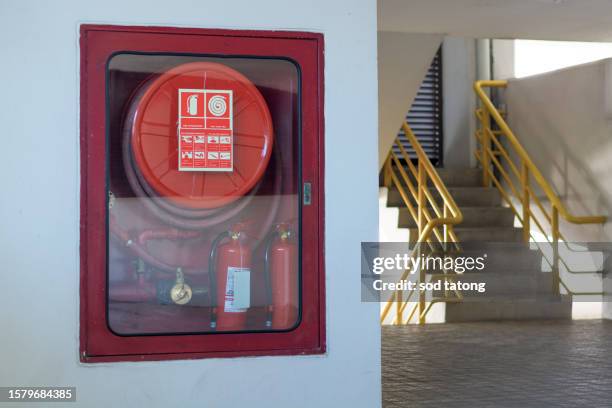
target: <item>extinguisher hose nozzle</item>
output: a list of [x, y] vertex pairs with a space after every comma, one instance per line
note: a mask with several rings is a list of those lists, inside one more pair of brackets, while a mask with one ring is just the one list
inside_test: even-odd
[[273, 243], [279, 234], [276, 229], [268, 234], [265, 240], [264, 259], [264, 277], [265, 281], [266, 301], [267, 305], [266, 310], [266, 318], [265, 327], [272, 327], [272, 284], [270, 274], [270, 251]]
[[209, 274], [209, 278], [211, 307], [211, 319], [210, 326], [212, 329], [216, 329], [217, 309], [217, 293], [216, 289], [217, 285], [216, 272], [217, 250], [218, 246], [222, 240], [230, 236], [230, 231], [224, 231], [217, 236], [212, 242], [209, 257], [209, 262], [208, 266]]

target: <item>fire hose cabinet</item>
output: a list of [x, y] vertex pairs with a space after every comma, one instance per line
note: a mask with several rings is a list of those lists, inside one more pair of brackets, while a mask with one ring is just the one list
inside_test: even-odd
[[83, 362], [324, 353], [325, 349], [323, 242], [323, 38], [317, 33], [242, 31], [86, 25], [81, 27], [80, 47], [81, 69], [81, 225], [80, 355]]

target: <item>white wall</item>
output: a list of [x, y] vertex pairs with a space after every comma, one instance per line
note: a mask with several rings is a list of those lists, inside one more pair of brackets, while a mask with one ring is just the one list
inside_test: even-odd
[[[313, 0], [308, 2], [229, 0], [224, 2], [177, 0], [168, 2], [111, 0], [94, 2], [68, 0], [61, 2], [6, 0], [0, 3], [0, 32], [2, 92], [0, 118], [3, 124], [3, 152], [0, 164], [2, 195], [0, 202], [0, 287], [4, 288], [0, 310], [2, 337], [0, 385], [77, 385], [79, 406], [88, 407], [273, 407], [380, 407], [380, 338], [377, 304], [360, 303], [360, 241], [377, 240], [377, 164], [376, 5], [374, 0]], [[327, 355], [316, 356], [271, 357], [83, 365], [78, 362], [79, 186], [78, 145], [78, 24], [87, 22], [124, 24], [238, 28], [293, 29], [323, 32], [325, 36], [326, 223]], [[357, 190], [346, 178], [347, 163], [336, 158], [346, 156], [347, 140], [351, 147], [351, 177], [361, 182]], [[37, 99], [38, 117], [32, 118], [28, 109], [34, 95]]]
[[493, 62], [493, 79], [501, 79], [499, 80], [514, 78], [515, 76], [515, 40], [494, 39], [492, 47], [493, 55], [492, 54]]
[[[612, 141], [610, 137], [612, 133], [612, 60], [604, 60], [535, 76], [511, 80], [505, 93], [509, 124], [546, 179], [550, 182], [570, 211], [577, 215], [612, 215]], [[610, 242], [612, 235], [612, 222], [608, 222], [603, 226], [573, 225], [561, 220], [561, 228], [569, 241], [598, 241]], [[609, 304], [604, 304], [604, 316], [612, 317], [612, 309]], [[594, 291], [592, 285], [588, 291]], [[590, 279], [588, 274], [584, 279]]]
[[475, 40], [466, 38], [446, 37], [443, 42], [442, 53], [443, 75], [443, 132], [444, 168], [465, 168], [474, 166], [473, 152], [475, 143], [474, 132], [474, 120], [475, 96], [472, 89], [473, 83], [476, 78], [476, 59]]
[[379, 168], [383, 165], [385, 159], [403, 121], [441, 43], [443, 36], [438, 34], [432, 35], [425, 35], [388, 32], [378, 32], [378, 39], [379, 123]]
[[[612, 160], [612, 143], [610, 139], [612, 128], [607, 108], [606, 93], [610, 92], [609, 59], [536, 76], [511, 80], [505, 93], [509, 124], [546, 179], [551, 183], [569, 209], [576, 214], [612, 214]], [[574, 233], [568, 233], [570, 240], [597, 241], [612, 236], [612, 223], [604, 228], [585, 226], [575, 227], [570, 225], [564, 226]]]

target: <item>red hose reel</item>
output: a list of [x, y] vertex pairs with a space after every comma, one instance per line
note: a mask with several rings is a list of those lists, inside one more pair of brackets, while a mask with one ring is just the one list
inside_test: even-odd
[[[182, 242], [200, 240], [207, 236], [218, 236], [212, 243], [203, 246], [210, 254], [208, 258], [208, 293], [211, 312], [210, 328], [221, 331], [238, 331], [246, 328], [252, 282], [255, 278], [253, 257], [257, 248], [263, 248], [267, 316], [264, 328], [288, 329], [296, 323], [298, 312], [297, 249], [287, 226], [281, 227], [276, 219], [281, 197], [282, 172], [280, 150], [275, 148], [274, 168], [267, 172], [274, 146], [273, 122], [266, 101], [252, 82], [239, 72], [223, 64], [210, 62], [192, 62], [177, 66], [144, 82], [133, 93], [124, 121], [122, 151], [126, 178], [134, 194], [157, 220], [158, 228], [127, 232], [114, 215], [110, 213], [110, 230], [139, 260], [168, 277], [176, 273], [176, 281], [146, 281], [140, 273], [133, 282], [122, 283], [109, 291], [110, 300], [122, 302], [172, 302], [182, 305], [188, 303], [193, 289], [189, 286], [189, 275], [203, 273], [196, 268], [181, 267], [179, 258], [174, 264], [166, 262], [148, 249], [148, 241], [171, 241], [178, 245]], [[183, 133], [192, 137], [195, 148], [198, 135], [209, 143], [201, 152], [202, 157], [223, 157], [220, 153], [211, 156], [209, 149], [218, 148], [220, 137], [227, 136], [230, 141], [231, 169], [222, 171], [187, 171], [181, 168], [184, 156], [182, 131], [184, 122], [198, 126], [202, 114], [203, 132], [208, 132], [210, 122], [212, 133], [196, 133], [201, 130], [189, 128]], [[270, 205], [266, 206], [266, 215], [247, 211], [266, 174], [273, 191]], [[258, 221], [259, 237], [249, 231], [250, 221]], [[181, 92], [196, 92], [196, 97], [181, 98]], [[225, 101], [214, 100], [215, 94], [230, 95]], [[222, 122], [228, 108], [230, 122]], [[243, 219], [256, 213], [257, 220]]]
[[[208, 62], [195, 62], [181, 65], [164, 73], [152, 81], [134, 101], [136, 107], [130, 128], [131, 137], [130, 144], [135, 169], [142, 175], [141, 181], [147, 184], [154, 193], [179, 207], [197, 210], [217, 208], [231, 203], [245, 196], [263, 176], [270, 159], [274, 137], [270, 113], [265, 101], [259, 91], [248, 79], [238, 72], [221, 64]], [[178, 168], [178, 140], [176, 127], [179, 89], [215, 89], [232, 91], [235, 105], [233, 110], [234, 132], [234, 168], [232, 172], [181, 172]]]

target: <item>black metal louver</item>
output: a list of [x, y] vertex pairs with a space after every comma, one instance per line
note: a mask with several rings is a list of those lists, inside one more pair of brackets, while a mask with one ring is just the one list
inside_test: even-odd
[[[442, 143], [443, 138], [442, 129], [442, 64], [441, 47], [437, 52], [413, 103], [410, 110], [406, 116], [406, 120], [415, 134], [420, 143], [434, 166], [442, 167], [443, 152]], [[416, 154], [407, 140], [404, 132], [400, 129], [398, 136], [404, 147], [412, 158], [416, 158]], [[399, 154], [399, 148], [395, 145], [394, 151]]]

